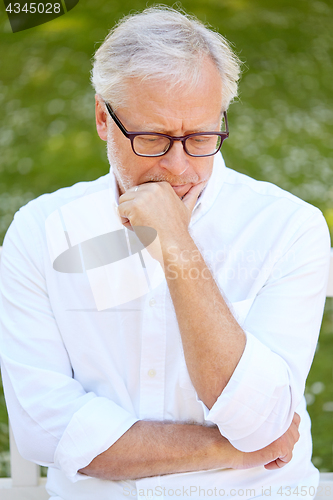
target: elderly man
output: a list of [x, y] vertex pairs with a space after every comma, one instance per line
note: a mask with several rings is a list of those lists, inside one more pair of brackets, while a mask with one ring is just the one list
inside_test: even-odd
[[53, 500], [188, 497], [196, 499], [204, 497], [314, 496], [319, 472], [312, 466], [310, 424], [303, 395], [306, 378], [313, 358], [323, 310], [330, 244], [326, 224], [319, 210], [271, 184], [259, 182], [226, 168], [219, 151], [228, 133], [226, 109], [237, 91], [239, 62], [223, 38], [194, 19], [162, 6], [123, 19], [96, 52], [92, 79], [96, 92], [96, 120], [99, 137], [107, 143], [111, 173], [93, 182], [82, 183], [36, 199], [18, 212], [7, 234], [2, 257], [1, 353], [4, 388], [14, 433], [22, 456], [49, 467], [47, 489]]

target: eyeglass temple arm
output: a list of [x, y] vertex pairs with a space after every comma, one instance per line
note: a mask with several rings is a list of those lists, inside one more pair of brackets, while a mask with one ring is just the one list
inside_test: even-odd
[[226, 130], [226, 134], [229, 135], [229, 131], [228, 122], [227, 113], [225, 110], [223, 114], [224, 116]]
[[129, 138], [128, 133], [125, 127], [124, 126], [115, 114], [112, 109], [110, 105], [105, 100], [104, 103], [111, 117], [114, 121], [125, 136], [125, 137]]

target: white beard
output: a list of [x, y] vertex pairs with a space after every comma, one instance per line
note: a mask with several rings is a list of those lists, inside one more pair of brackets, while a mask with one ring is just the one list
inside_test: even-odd
[[122, 192], [127, 191], [130, 187], [134, 186], [134, 182], [130, 175], [126, 171], [125, 169], [118, 160], [119, 156], [117, 152], [116, 146], [109, 128], [107, 138], [107, 155], [110, 166], [114, 173], [119, 186]]

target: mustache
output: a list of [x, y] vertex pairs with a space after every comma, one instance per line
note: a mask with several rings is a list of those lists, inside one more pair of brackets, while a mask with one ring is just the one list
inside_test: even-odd
[[161, 174], [163, 175], [151, 175], [147, 177], [144, 181], [145, 182], [160, 182], [164, 181], [174, 186], [186, 185], [191, 183], [194, 184], [198, 183], [200, 179], [198, 175], [193, 175], [188, 177], [176, 178], [175, 178], [168, 176]]

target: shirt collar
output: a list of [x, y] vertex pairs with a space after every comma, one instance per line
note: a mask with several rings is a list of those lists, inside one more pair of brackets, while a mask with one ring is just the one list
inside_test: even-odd
[[208, 181], [208, 182], [197, 201], [192, 214], [191, 223], [192, 224], [198, 220], [202, 215], [204, 215], [214, 203], [222, 186], [225, 175], [226, 167], [222, 155], [219, 153], [215, 155], [214, 160], [212, 173]]
[[111, 195], [112, 200], [116, 207], [118, 207], [119, 203], [119, 193], [117, 181], [112, 167], [112, 165], [110, 169], [109, 182], [109, 187]]

